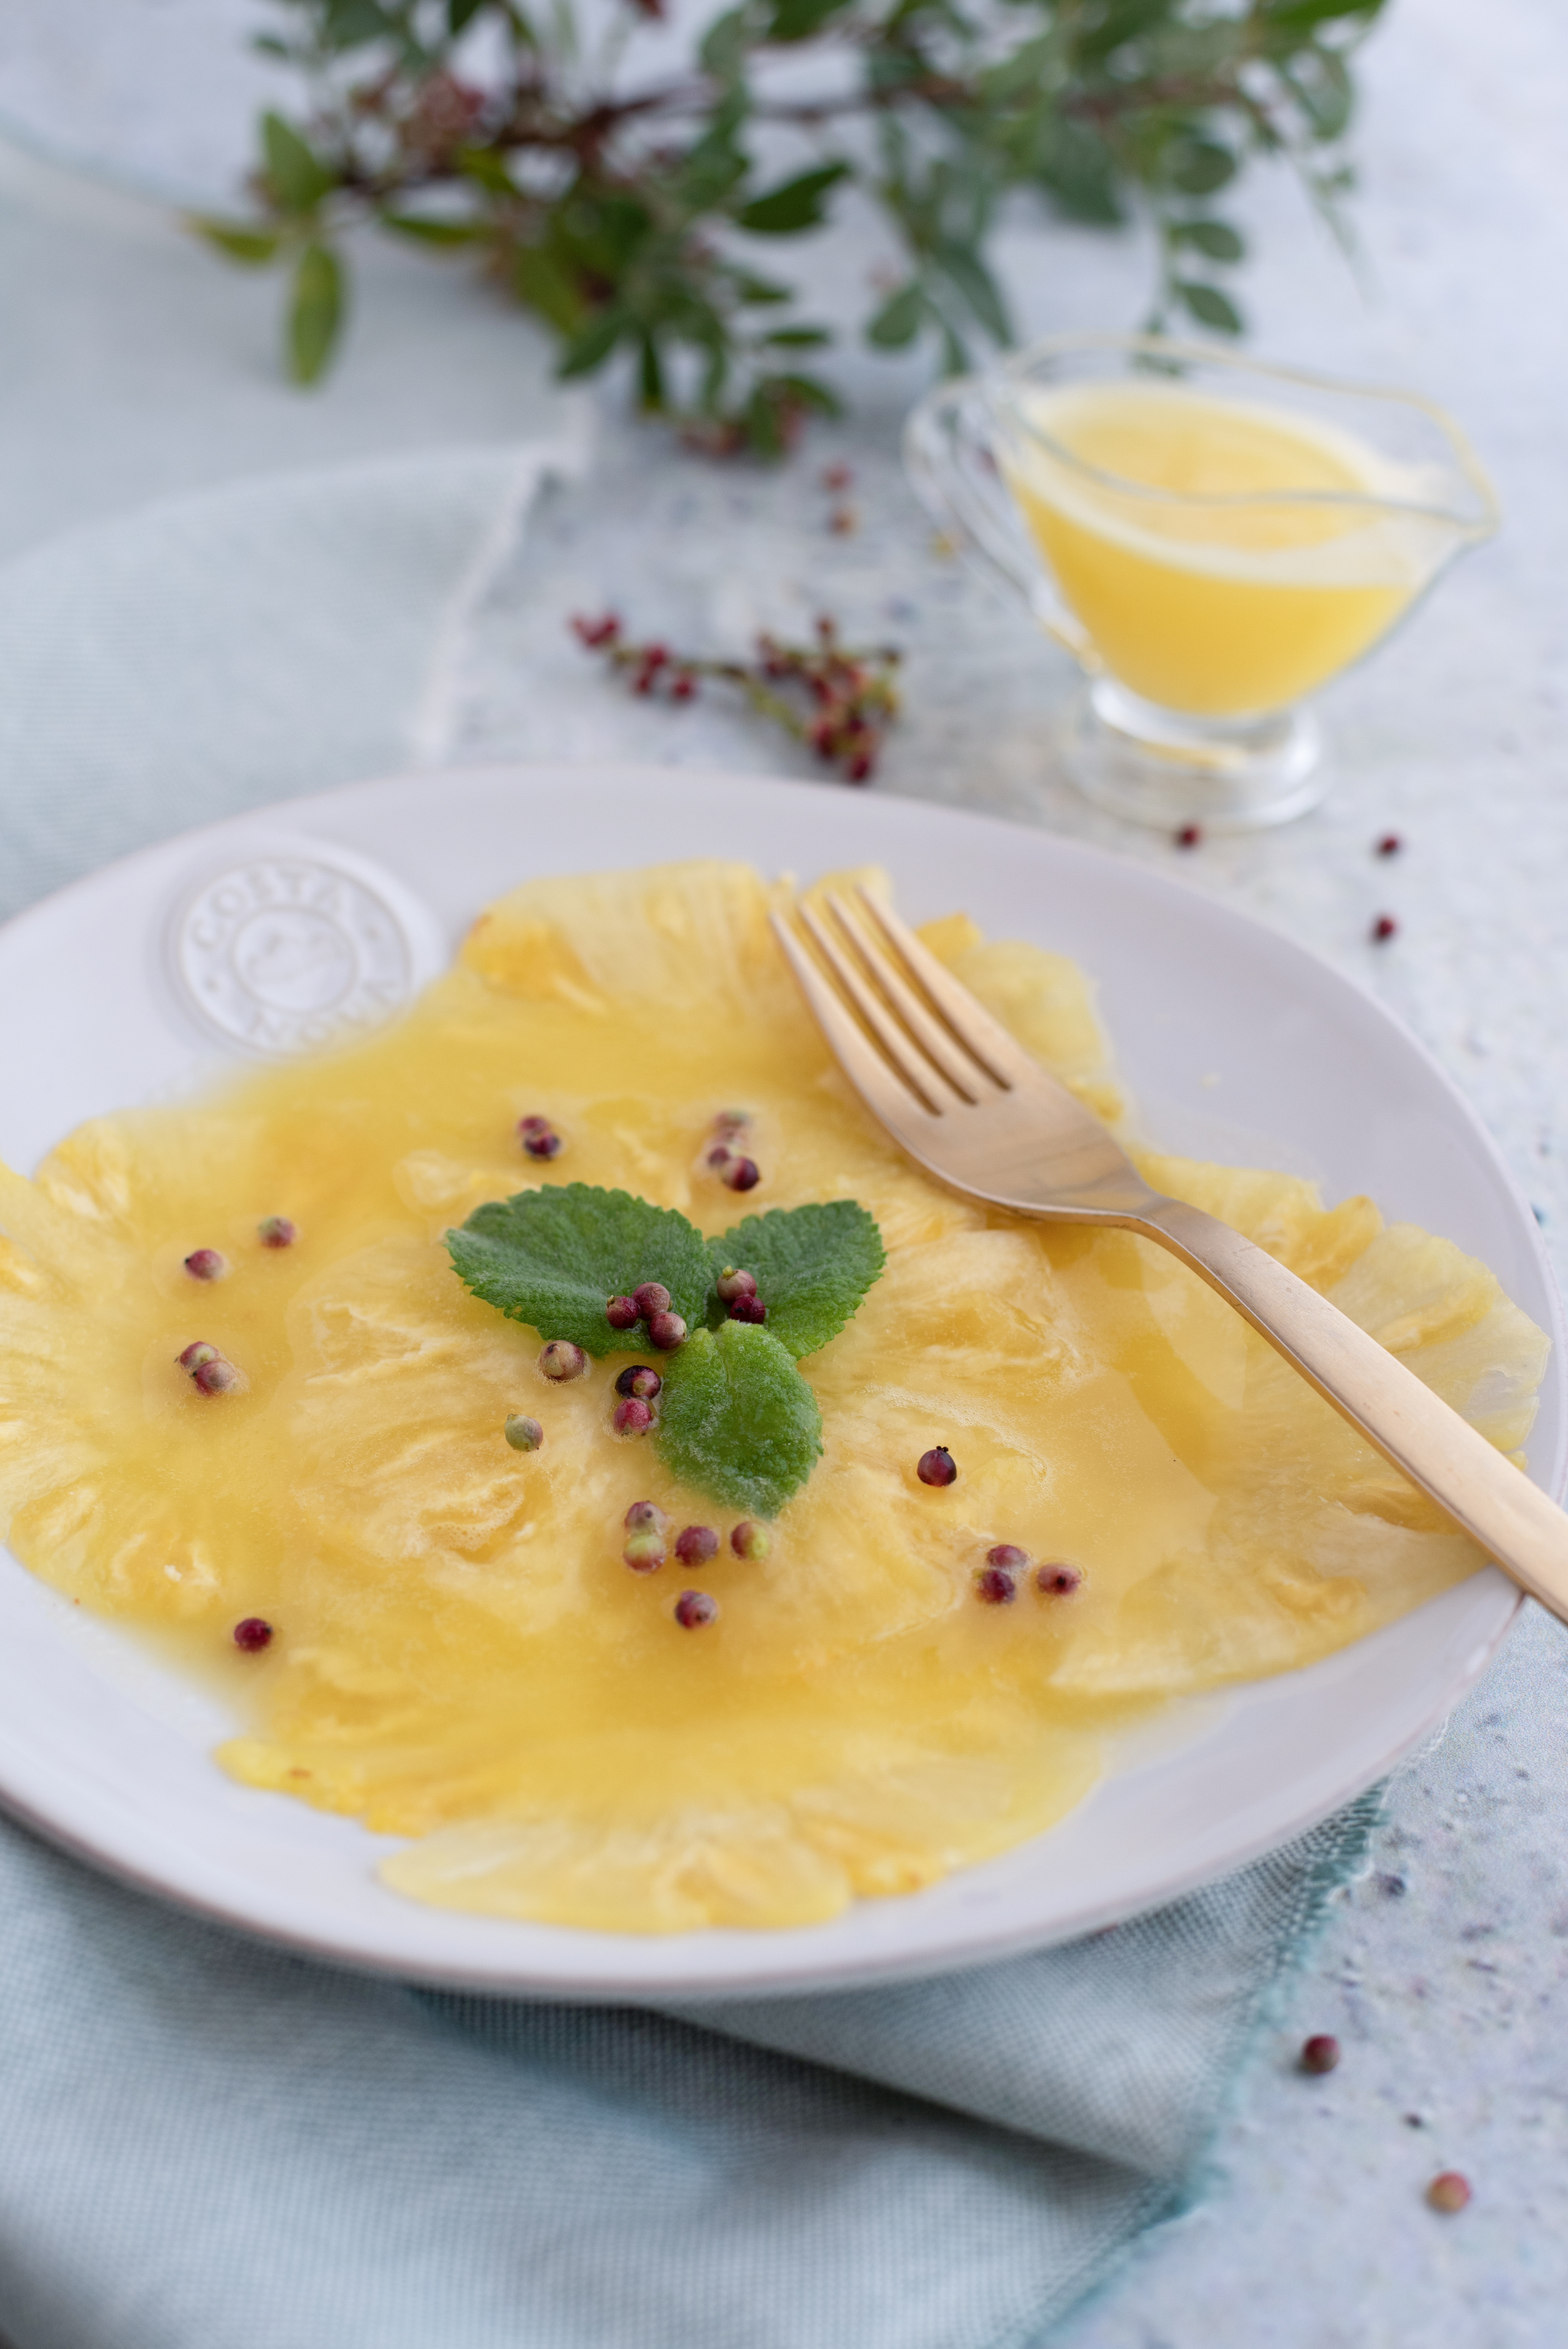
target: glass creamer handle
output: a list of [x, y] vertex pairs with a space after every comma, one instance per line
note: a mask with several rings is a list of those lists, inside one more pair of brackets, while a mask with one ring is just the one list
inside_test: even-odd
[[1026, 527], [1004, 481], [995, 450], [995, 426], [989, 395], [981, 378], [954, 378], [934, 388], [913, 410], [904, 428], [903, 452], [908, 476], [923, 506], [976, 568], [1013, 599], [1021, 600], [1030, 616], [1090, 674], [1101, 674], [1104, 665], [1086, 630], [1062, 601], [1026, 534]]

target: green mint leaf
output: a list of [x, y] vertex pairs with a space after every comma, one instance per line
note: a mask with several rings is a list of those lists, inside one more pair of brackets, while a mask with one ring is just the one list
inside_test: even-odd
[[886, 1265], [880, 1230], [872, 1216], [855, 1201], [843, 1200], [771, 1211], [747, 1219], [707, 1245], [715, 1276], [729, 1265], [752, 1271], [769, 1317], [766, 1330], [796, 1360], [819, 1350], [845, 1326]]
[[716, 1331], [697, 1330], [667, 1362], [655, 1443], [662, 1458], [676, 1475], [729, 1506], [770, 1518], [810, 1476], [821, 1452], [821, 1423], [817, 1401], [783, 1345], [765, 1327], [727, 1321]]
[[255, 228], [207, 216], [188, 216], [187, 226], [231, 260], [251, 266], [263, 266], [277, 256], [282, 240], [278, 231]]
[[694, 1328], [704, 1319], [713, 1271], [701, 1236], [684, 1216], [622, 1191], [574, 1184], [523, 1193], [479, 1206], [461, 1227], [447, 1233], [448, 1249], [458, 1275], [476, 1296], [550, 1340], [570, 1340], [595, 1357], [633, 1348], [636, 1333], [614, 1331], [605, 1319], [605, 1305], [612, 1296], [632, 1294], [643, 1282], [659, 1281], [671, 1291], [673, 1308]]

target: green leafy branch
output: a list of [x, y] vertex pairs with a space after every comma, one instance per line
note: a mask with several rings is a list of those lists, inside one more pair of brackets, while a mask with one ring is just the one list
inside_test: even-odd
[[[1002, 207], [1021, 196], [1064, 218], [1109, 227], [1142, 212], [1156, 228], [1161, 269], [1151, 323], [1186, 319], [1227, 335], [1243, 325], [1223, 275], [1245, 256], [1243, 233], [1215, 207], [1257, 155], [1287, 160], [1338, 233], [1350, 178], [1344, 144], [1354, 108], [1351, 57], [1385, 0], [741, 0], [713, 22], [682, 71], [636, 82], [624, 52], [665, 0], [626, 0], [593, 55], [566, 0], [273, 0], [285, 27], [259, 45], [306, 84], [304, 113], [264, 115], [251, 220], [192, 222], [230, 260], [291, 270], [286, 358], [297, 381], [315, 382], [332, 359], [346, 313], [345, 233], [366, 221], [436, 252], [465, 253], [557, 336], [562, 378], [628, 366], [644, 410], [670, 417], [702, 445], [776, 454], [839, 398], [815, 367], [833, 335], [799, 309], [797, 290], [758, 264], [757, 247], [817, 232], [852, 189], [877, 204], [902, 255], [863, 329], [872, 347], [892, 352], [924, 343], [949, 371], [1012, 337], [1011, 319], [986, 254]], [[806, 57], [828, 68], [820, 95], [780, 94], [778, 64]]]

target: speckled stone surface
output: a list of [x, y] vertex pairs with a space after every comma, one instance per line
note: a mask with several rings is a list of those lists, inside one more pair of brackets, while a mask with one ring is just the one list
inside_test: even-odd
[[[891, 392], [870, 377], [856, 426], [821, 436], [781, 474], [715, 471], [614, 425], [591, 482], [552, 495], [490, 598], [470, 643], [456, 755], [614, 754], [810, 774], [813, 762], [738, 713], [652, 709], [593, 670], [565, 628], [571, 612], [619, 608], [634, 629], [696, 648], [739, 645], [760, 625], [800, 630], [820, 608], [907, 650], [908, 709], [875, 788], [996, 810], [1148, 859], [1288, 930], [1375, 988], [1434, 1050], [1497, 1135], [1568, 1272], [1568, 635], [1562, 581], [1568, 540], [1568, 316], [1562, 300], [1568, 201], [1568, 17], [1546, 0], [1405, 0], [1367, 55], [1364, 296], [1284, 185], [1271, 193], [1247, 293], [1264, 351], [1427, 388], [1465, 420], [1497, 481], [1508, 520], [1501, 538], [1456, 568], [1403, 635], [1325, 698], [1336, 784], [1322, 810], [1280, 833], [1181, 849], [1089, 811], [1062, 779], [1054, 741], [1073, 682], [1066, 662], [933, 543], [898, 474]], [[1348, 1893], [1246, 2073], [1204, 2197], [1054, 2337], [1061, 2349], [1551, 2349], [1568, 2327], [1568, 1634], [1532, 1607], [1494, 1671], [1437, 1742], [1394, 1782], [1372, 1872]], [[1030, 328], [1127, 321], [1137, 306], [1138, 255], [1085, 236], [1039, 250], [1021, 234], [1011, 246], [1011, 284]], [[1471, 2207], [1445, 2219], [1423, 2201], [1431, 2177], [1453, 2166], [1473, 2181]], [[1339, 2069], [1311, 2081], [1295, 2068], [1301, 2038], [1324, 2030], [1344, 2042]], [[820, 485], [829, 462], [853, 468], [853, 490], [837, 502]], [[1377, 947], [1368, 926], [1387, 911], [1399, 935]], [[835, 502], [854, 510], [852, 534], [829, 526]], [[1387, 859], [1373, 844], [1391, 831], [1406, 844]]]

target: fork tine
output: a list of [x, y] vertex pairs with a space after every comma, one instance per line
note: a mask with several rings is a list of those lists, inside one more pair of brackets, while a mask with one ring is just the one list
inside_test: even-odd
[[776, 910], [769, 916], [771, 927], [828, 1044], [847, 1077], [873, 1114], [898, 1137], [908, 1126], [935, 1122], [928, 1104], [914, 1095], [891, 1071], [805, 952], [789, 924]]
[[965, 1100], [974, 1104], [987, 1094], [994, 1077], [978, 1057], [963, 1050], [946, 1026], [934, 1017], [879, 940], [868, 936], [864, 924], [855, 919], [846, 901], [837, 892], [828, 892], [824, 900], [876, 986], [926, 1056]]
[[830, 933], [808, 901], [801, 899], [796, 906], [797, 915], [838, 984], [841, 994], [847, 997], [895, 1071], [933, 1113], [943, 1114], [966, 1098], [935, 1069], [928, 1065]]
[[1005, 1091], [1040, 1073], [1039, 1066], [965, 986], [953, 977], [896, 914], [861, 885], [855, 892], [898, 957], [934, 1004], [954, 1036]]

